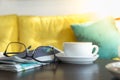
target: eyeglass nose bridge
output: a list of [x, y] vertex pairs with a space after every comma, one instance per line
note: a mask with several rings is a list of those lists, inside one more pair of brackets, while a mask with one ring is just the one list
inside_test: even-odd
[[26, 49], [26, 53], [28, 54], [30, 50], [31, 46], [28, 46]]

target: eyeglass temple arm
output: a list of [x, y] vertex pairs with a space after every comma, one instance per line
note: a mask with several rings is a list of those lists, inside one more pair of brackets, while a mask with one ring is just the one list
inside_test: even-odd
[[6, 53], [8, 48], [10, 44], [14, 43], [18, 43], [24, 45], [25, 49], [26, 48], [25, 44], [24, 44], [20, 42], [12, 42], [8, 43], [8, 44], [3, 54], [3, 55], [8, 56]]

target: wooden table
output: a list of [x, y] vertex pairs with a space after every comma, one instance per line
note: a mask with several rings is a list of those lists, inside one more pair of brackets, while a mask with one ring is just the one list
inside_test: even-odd
[[80, 65], [76, 64], [72, 64], [60, 63], [55, 65], [53, 64], [45, 66], [43, 68], [39, 68], [28, 70], [23, 72], [13, 73], [15, 72], [3, 71], [1, 69], [0, 74], [0, 80], [116, 80], [112, 74], [111, 76], [111, 72], [110, 74], [105, 68], [105, 65], [111, 62], [115, 62], [112, 60], [98, 60], [96, 61], [92, 64]]

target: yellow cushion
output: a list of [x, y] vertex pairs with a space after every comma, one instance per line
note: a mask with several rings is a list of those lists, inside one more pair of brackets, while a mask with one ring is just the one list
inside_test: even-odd
[[[3, 52], [4, 51], [6, 47], [9, 42], [13, 42], [18, 41], [18, 34], [17, 25], [18, 27], [17, 22], [17, 16], [15, 15], [1, 15], [0, 18], [0, 52]], [[11, 51], [15, 50], [17, 48], [11, 48]]]
[[85, 22], [89, 20], [90, 20], [90, 15], [89, 18], [85, 15], [86, 16], [80, 15], [71, 15], [67, 16], [19, 16], [19, 41], [25, 43], [27, 46], [32, 45], [32, 49], [36, 48], [37, 46], [41, 46], [50, 45], [54, 46], [60, 49], [62, 49], [63, 43], [64, 42], [68, 41], [71, 42], [76, 41], [76, 39], [71, 28], [70, 29], [70, 24], [76, 23]]

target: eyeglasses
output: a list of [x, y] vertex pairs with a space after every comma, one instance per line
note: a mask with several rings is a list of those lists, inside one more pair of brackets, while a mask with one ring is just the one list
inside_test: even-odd
[[[29, 60], [33, 60], [43, 63], [51, 63], [56, 62], [57, 58], [55, 55], [56, 53], [60, 52], [60, 51], [51, 46], [40, 46], [33, 50], [30, 50], [31, 46], [26, 47], [25, 44], [24, 44], [20, 42], [10, 42], [7, 46], [3, 54], [7, 57], [10, 57], [11, 55], [11, 54], [15, 56], [17, 56], [21, 58]], [[51, 60], [41, 60], [40, 58], [44, 56], [51, 56], [54, 58]], [[14, 50], [14, 47], [17, 45], [19, 51], [15, 52], [17, 51], [12, 52], [14, 51], [8, 51], [12, 49], [9, 48], [13, 48]]]

